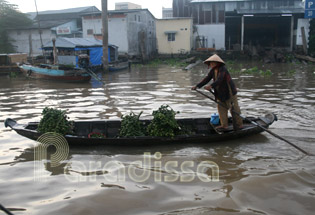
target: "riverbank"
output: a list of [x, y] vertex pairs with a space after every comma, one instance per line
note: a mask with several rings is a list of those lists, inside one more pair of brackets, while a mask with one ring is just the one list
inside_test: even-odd
[[173, 58], [177, 58], [180, 60], [191, 58], [193, 57], [197, 59], [204, 60], [210, 56], [214, 54], [218, 54], [222, 59], [229, 60], [244, 60], [242, 61], [251, 60], [260, 61], [264, 63], [287, 63], [294, 62], [298, 61], [306, 63], [315, 63], [315, 58], [302, 54], [299, 52], [289, 52], [284, 49], [276, 48], [275, 49], [256, 51], [255, 52], [249, 51], [229, 51], [219, 50], [215, 51], [206, 49], [203, 51], [192, 51], [188, 54], [160, 54], [154, 57], [151, 61], [157, 59], [161, 59], [161, 60]]

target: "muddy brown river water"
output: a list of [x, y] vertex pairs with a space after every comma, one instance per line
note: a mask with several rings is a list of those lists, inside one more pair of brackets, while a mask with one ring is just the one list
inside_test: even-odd
[[[190, 72], [168, 66], [150, 67], [134, 66], [130, 72], [126, 71], [109, 73], [102, 76], [106, 83], [104, 87], [93, 79], [90, 83], [78, 84], [55, 83], [44, 81], [28, 80], [21, 76], [14, 78], [7, 76], [0, 76], [0, 204], [8, 208], [15, 214], [179, 214], [295, 214], [315, 214], [315, 157], [304, 155], [286, 143], [265, 132], [251, 137], [208, 145], [175, 145], [141, 148], [111, 147], [71, 148], [67, 159], [57, 166], [52, 166], [49, 160], [34, 160], [34, 146], [39, 143], [20, 136], [10, 129], [4, 127], [4, 121], [8, 116], [22, 123], [40, 120], [42, 109], [47, 106], [66, 109], [69, 117], [73, 120], [116, 119], [124, 114], [143, 111], [142, 117], [149, 117], [153, 111], [163, 104], [167, 104], [180, 113], [177, 117], [207, 117], [216, 112], [215, 103], [190, 90], [191, 86], [201, 80], [207, 72], [201, 64]], [[243, 114], [247, 116], [259, 116], [269, 112], [277, 113], [279, 120], [270, 127], [271, 131], [287, 139], [310, 153], [315, 153], [315, 65], [291, 64], [281, 64], [263, 65], [259, 62], [244, 63], [231, 66], [239, 69], [257, 67], [265, 71], [270, 70], [272, 74], [263, 75], [256, 71], [249, 73], [233, 72], [232, 75], [239, 89], [239, 101]], [[203, 162], [217, 165], [219, 169], [219, 180], [209, 177], [213, 173], [210, 168], [198, 169]], [[37, 163], [41, 169], [40, 175], [34, 170]]]

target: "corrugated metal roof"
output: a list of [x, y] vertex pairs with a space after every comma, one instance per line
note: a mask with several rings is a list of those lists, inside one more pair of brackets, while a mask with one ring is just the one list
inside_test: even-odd
[[[50, 29], [54, 27], [57, 27], [61, 25], [71, 21], [71, 19], [67, 19], [69, 20], [56, 20], [40, 21], [41, 30], [42, 29]], [[33, 29], [38, 29], [38, 23], [36, 20], [32, 25], [28, 26], [21, 26], [17, 28], [15, 27], [10, 28], [11, 30], [14, 29], [22, 30]]]
[[[133, 13], [137, 12], [146, 11], [154, 18], [155, 18], [153, 14], [149, 11], [151, 10], [145, 9], [125, 9], [123, 10], [108, 10], [108, 14], [111, 15], [111, 14], [124, 13]], [[101, 12], [91, 12], [82, 14], [81, 16], [97, 15], [99, 15], [103, 12], [99, 11]]]
[[191, 3], [210, 3], [214, 2], [212, 3], [217, 2], [238, 2], [251, 1], [255, 1], [253, 0], [192, 0]]
[[[95, 12], [100, 12], [100, 11], [97, 7], [93, 6], [87, 6], [87, 7], [69, 8], [70, 9], [57, 10], [39, 11], [38, 13], [41, 17], [44, 16], [56, 15], [56, 14], [60, 15], [67, 14], [74, 14], [72, 13], [79, 14]], [[27, 12], [29, 13], [25, 13], [29, 16], [29, 18], [33, 20], [36, 18], [37, 14], [36, 12]]]
[[88, 6], [86, 7], [71, 8], [59, 10], [55, 10], [41, 11], [40, 10], [39, 15], [56, 14], [74, 13], [78, 13], [85, 12], [87, 10], [100, 11], [99, 9], [94, 6]]
[[[72, 38], [58, 37], [56, 40], [56, 47], [61, 48], [67, 48], [86, 47], [100, 47], [103, 45], [101, 40], [100, 40], [93, 38]], [[44, 48], [52, 48], [53, 46], [52, 40], [44, 45]], [[117, 46], [109, 44], [109, 46], [117, 47]]]
[[[81, 15], [85, 13], [96, 12], [100, 12], [100, 10], [94, 6], [90, 6], [86, 7], [82, 7], [59, 10], [43, 11], [39, 12], [40, 22], [41, 29], [49, 29], [66, 23], [71, 21], [75, 19], [80, 19]], [[22, 27], [16, 28], [11, 28], [14, 29], [34, 29], [38, 28], [37, 16], [36, 12], [27, 13], [27, 15], [34, 21], [33, 25], [29, 26]]]
[[[56, 47], [62, 48], [66, 48], [85, 47], [89, 47], [102, 46], [102, 41], [98, 40], [94, 38], [72, 38], [58, 37], [56, 40]], [[52, 40], [44, 45], [44, 48], [49, 48], [53, 47], [53, 45]]]

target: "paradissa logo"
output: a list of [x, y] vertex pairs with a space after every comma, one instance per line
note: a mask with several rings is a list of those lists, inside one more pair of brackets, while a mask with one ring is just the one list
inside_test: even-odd
[[[102, 174], [105, 180], [112, 183], [126, 181], [126, 178], [139, 183], [148, 181], [153, 179], [156, 182], [174, 182], [178, 181], [183, 182], [191, 182], [197, 179], [206, 182], [215, 182], [219, 181], [219, 167], [215, 162], [209, 161], [203, 161], [197, 164], [195, 161], [184, 161], [180, 163], [177, 161], [169, 161], [163, 162], [161, 161], [162, 155], [160, 152], [156, 152], [153, 156], [150, 152], [145, 152], [143, 156], [143, 160], [134, 161], [126, 165], [118, 161], [110, 161], [102, 165], [102, 163], [93, 161], [88, 163], [88, 167], [83, 163], [79, 161], [68, 163], [64, 169], [65, 171], [65, 175], [69, 181], [75, 182], [82, 181], [96, 181], [96, 176]], [[94, 170], [98, 168], [98, 172]], [[89, 174], [89, 178], [85, 176]], [[94, 171], [88, 171], [92, 169]]]
[[[208, 160], [199, 162], [188, 160], [181, 162], [174, 160], [162, 161], [162, 154], [159, 152], [154, 153], [153, 155], [149, 152], [145, 152], [142, 160], [139, 160], [128, 163], [124, 163], [115, 160], [109, 161], [104, 164], [100, 161], [94, 161], [84, 162], [78, 161], [64, 162], [68, 159], [69, 151], [69, 146], [66, 139], [61, 135], [54, 133], [45, 133], [37, 140], [40, 144], [35, 148], [34, 155], [34, 180], [38, 181], [47, 180], [45, 167], [49, 166], [52, 168], [61, 168], [58, 166], [63, 165], [64, 173], [65, 177], [71, 182], [86, 181], [96, 181], [96, 177], [102, 175], [107, 182], [113, 182], [126, 181], [126, 179], [136, 182], [145, 182], [153, 179], [154, 181], [159, 182], [163, 181], [168, 182], [174, 182], [178, 181], [183, 182], [191, 182], [196, 179], [205, 182], [215, 182], [219, 181], [219, 166], [214, 162]], [[48, 157], [48, 146], [55, 146], [55, 152]]]
[[[44, 181], [48, 178], [46, 177], [45, 176], [45, 169], [44, 167], [48, 165], [52, 167], [57, 167], [65, 160], [66, 160], [69, 154], [69, 146], [67, 140], [61, 135], [57, 133], [51, 132], [47, 132], [39, 137], [37, 140], [40, 144], [34, 148], [34, 181]], [[48, 155], [48, 147], [52, 146], [56, 149], [54, 153], [49, 156]]]

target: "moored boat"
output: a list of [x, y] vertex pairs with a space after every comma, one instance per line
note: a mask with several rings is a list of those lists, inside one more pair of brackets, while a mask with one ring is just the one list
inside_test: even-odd
[[[64, 136], [71, 147], [80, 146], [102, 145], [105, 146], [125, 146], [129, 147], [136, 146], [150, 146], [164, 144], [173, 144], [177, 143], [179, 144], [190, 143], [194, 144], [204, 143], [209, 144], [221, 141], [233, 140], [234, 139], [249, 136], [263, 132], [263, 129], [244, 120], [244, 126], [241, 130], [234, 131], [231, 124], [228, 129], [221, 133], [218, 133], [210, 123], [208, 118], [185, 118], [183, 119], [177, 119], [178, 123], [191, 133], [190, 134], [184, 135], [179, 135], [172, 138], [168, 137], [155, 137], [151, 136], [129, 137], [119, 137], [119, 132], [121, 124], [121, 120], [84, 121], [75, 121], [74, 124], [73, 134]], [[8, 118], [5, 122], [5, 126], [11, 128], [21, 135], [33, 140], [37, 140], [42, 134], [37, 131], [38, 122], [32, 122], [25, 124], [18, 124], [15, 120]], [[277, 119], [275, 114], [268, 114], [263, 117], [253, 118], [252, 116], [247, 118], [266, 129]], [[152, 120], [141, 120], [143, 124], [148, 125]], [[100, 137], [94, 138], [90, 136], [94, 133], [101, 134]]]
[[24, 75], [29, 78], [40, 79], [51, 80], [69, 82], [86, 82], [90, 81], [91, 77], [89, 73], [86, 72], [86, 70], [77, 68], [73, 68], [65, 66], [59, 65], [42, 64], [39, 66], [35, 66], [24, 64], [19, 66]]
[[117, 62], [111, 63], [110, 61], [109, 66], [109, 71], [118, 71], [126, 69], [130, 66], [128, 61], [123, 61], [125, 62]]
[[17, 64], [27, 62], [27, 54], [23, 53], [15, 53], [11, 54], [0, 54], [0, 75], [3, 74], [7, 74], [13, 72], [20, 72], [20, 70]]

